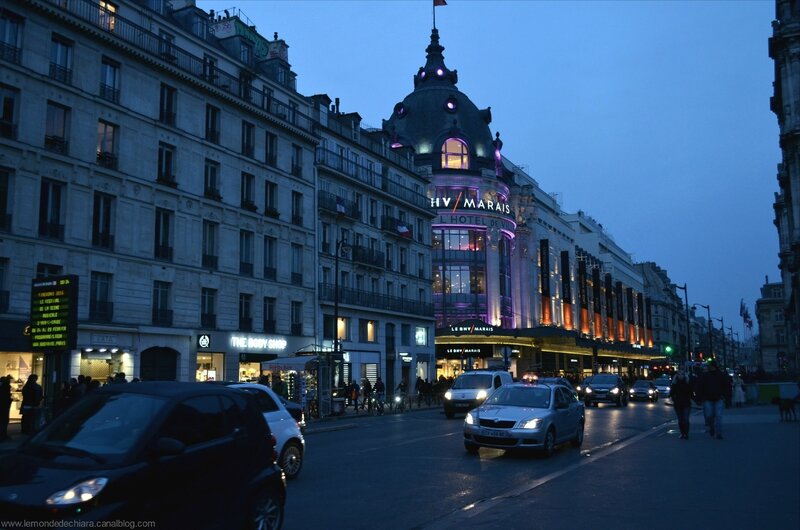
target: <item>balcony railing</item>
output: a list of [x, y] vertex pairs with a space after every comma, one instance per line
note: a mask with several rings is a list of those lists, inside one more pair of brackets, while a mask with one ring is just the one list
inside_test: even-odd
[[[160, 58], [170, 63], [171, 67], [212, 85], [217, 89], [225, 92], [229, 95], [247, 101], [262, 101], [265, 96], [261, 91], [253, 87], [246, 91], [241, 90], [241, 85], [248, 85], [247, 81], [243, 82], [237, 76], [226, 73], [218, 68], [214, 68], [213, 77], [209, 73], [209, 64], [201, 57], [197, 57], [172, 43], [165, 42], [159, 35], [115, 13], [113, 15], [113, 27], [109, 27], [107, 11], [100, 8], [96, 0], [48, 0], [51, 4], [100, 29], [106, 31], [112, 36], [144, 52]], [[312, 132], [315, 124], [312, 119], [293, 110], [286, 104], [271, 98], [265, 110], [268, 114], [305, 131]], [[106, 14], [105, 19], [100, 13]]]
[[243, 262], [240, 261], [239, 274], [244, 276], [253, 277], [253, 263]]
[[351, 250], [352, 262], [377, 268], [384, 268], [384, 264], [385, 256], [383, 252], [370, 249], [366, 247], [358, 245], [352, 245]]
[[10, 297], [10, 291], [4, 290], [0, 290], [0, 313], [5, 313], [9, 311]]
[[303, 277], [302, 273], [291, 272], [291, 282], [293, 285], [302, 286], [303, 282]]
[[277, 219], [280, 217], [280, 212], [273, 206], [266, 206], [264, 212], [265, 216], [271, 217]]
[[17, 130], [16, 126], [13, 122], [5, 120], [0, 120], [0, 137], [11, 139], [16, 139]]
[[243, 199], [241, 202], [241, 207], [244, 209], [254, 212], [258, 210], [257, 206], [253, 200], [249, 199]]
[[112, 86], [101, 83], [99, 86], [99, 95], [101, 98], [115, 103], [119, 103], [119, 90]]
[[220, 189], [212, 188], [205, 188], [204, 191], [204, 197], [212, 199], [218, 201], [222, 200], [222, 196], [219, 190]]
[[108, 152], [97, 152], [97, 164], [102, 167], [110, 169], [117, 169], [118, 163], [118, 159], [116, 155], [112, 153]]
[[343, 215], [356, 220], [361, 219], [361, 213], [356, 203], [352, 201], [339, 197], [332, 193], [321, 190], [318, 193], [318, 201], [319, 207], [326, 210], [334, 213], [338, 215]]
[[275, 267], [265, 266], [264, 269], [264, 279], [271, 280], [275, 280], [276, 278], [276, 269]]
[[159, 120], [162, 123], [172, 126], [174, 126], [176, 122], [176, 112], [165, 109], [160, 109]]
[[202, 267], [208, 269], [217, 270], [218, 266], [218, 256], [206, 254], [202, 254]]
[[296, 214], [292, 215], [292, 224], [296, 225], [297, 226], [303, 226], [303, 217], [304, 216]]
[[92, 237], [92, 243], [93, 247], [113, 250], [114, 246], [114, 235], [106, 233], [100, 232], [93, 232]]
[[68, 142], [65, 138], [61, 136], [47, 135], [44, 142], [45, 148], [51, 151], [56, 152], [62, 154], [68, 154]]
[[21, 62], [21, 48], [4, 43], [0, 43], [0, 59], [18, 64]]
[[12, 214], [0, 214], [0, 231], [6, 232], [10, 232], [12, 227], [12, 221], [13, 219]]
[[381, 229], [397, 237], [401, 237], [411, 239], [413, 238], [413, 227], [408, 224], [408, 223], [387, 215], [383, 215], [381, 218]]
[[46, 222], [40, 222], [39, 227], [39, 236], [47, 238], [56, 240], [63, 241], [64, 237], [64, 225], [58, 223]]
[[205, 328], [216, 329], [216, 319], [217, 315], [212, 313], [201, 313], [201, 327]]
[[215, 144], [219, 144], [219, 137], [220, 135], [218, 130], [211, 129], [207, 129], [205, 134], [205, 138], [206, 140]]
[[96, 322], [111, 322], [113, 319], [113, 302], [98, 300], [90, 300], [89, 319]]
[[[339, 303], [343, 304], [397, 312], [425, 316], [433, 316], [433, 304], [415, 300], [377, 294], [370, 291], [365, 291], [351, 288], [339, 287]], [[335, 284], [319, 283], [319, 299], [324, 302], [335, 303]]]
[[296, 336], [302, 336], [303, 334], [303, 327], [302, 323], [292, 323], [291, 326], [291, 335]]
[[173, 312], [172, 310], [153, 308], [152, 313], [152, 324], [156, 326], [162, 326], [167, 327], [172, 326], [173, 322]]
[[155, 259], [167, 261], [172, 261], [173, 251], [173, 247], [166, 245], [156, 245], [154, 252]]
[[273, 319], [265, 319], [263, 323], [263, 329], [264, 333], [275, 333], [276, 331], [276, 321]]
[[242, 331], [252, 331], [252, 318], [250, 317], [239, 317], [239, 330]]
[[61, 82], [65, 84], [71, 84], [72, 69], [59, 65], [55, 63], [50, 63], [49, 70], [49, 76], [53, 79], [57, 81]]
[[160, 184], [175, 188], [179, 187], [178, 186], [177, 181], [175, 175], [171, 174], [162, 174], [157, 177], [156, 182]]

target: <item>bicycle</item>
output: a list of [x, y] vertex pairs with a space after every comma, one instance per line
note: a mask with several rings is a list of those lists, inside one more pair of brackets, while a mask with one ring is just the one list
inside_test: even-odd
[[384, 393], [376, 393], [374, 398], [376, 415], [384, 415], [384, 409], [385, 405], [384, 400]]

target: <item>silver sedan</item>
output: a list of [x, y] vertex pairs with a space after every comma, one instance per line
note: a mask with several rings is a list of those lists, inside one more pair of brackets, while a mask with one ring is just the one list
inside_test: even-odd
[[538, 449], [547, 456], [552, 455], [557, 444], [569, 442], [576, 448], [582, 444], [584, 436], [585, 414], [584, 405], [571, 390], [561, 385], [516, 383], [502, 386], [492, 393], [482, 405], [466, 414], [464, 426], [464, 446], [469, 453], [476, 454], [480, 447], [507, 449]]

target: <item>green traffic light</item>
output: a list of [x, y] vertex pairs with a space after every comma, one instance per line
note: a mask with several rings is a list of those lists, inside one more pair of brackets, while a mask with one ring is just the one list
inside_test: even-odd
[[666, 345], [665, 348], [665, 353], [669, 354], [673, 352], [673, 347], [670, 345]]

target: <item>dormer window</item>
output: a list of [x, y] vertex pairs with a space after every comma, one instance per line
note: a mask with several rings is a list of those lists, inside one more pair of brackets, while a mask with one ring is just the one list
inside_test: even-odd
[[420, 73], [420, 78], [425, 78], [426, 76], [426, 71], [422, 70]]
[[469, 169], [469, 154], [467, 144], [458, 138], [449, 138], [442, 144], [442, 153], [441, 166], [445, 169]]
[[394, 108], [394, 112], [396, 116], [400, 117], [404, 117], [406, 113], [406, 111], [405, 106], [401, 103], [397, 103]]
[[457, 110], [457, 103], [455, 98], [451, 96], [447, 99], [445, 104], [445, 108], [448, 112], [453, 113]]

